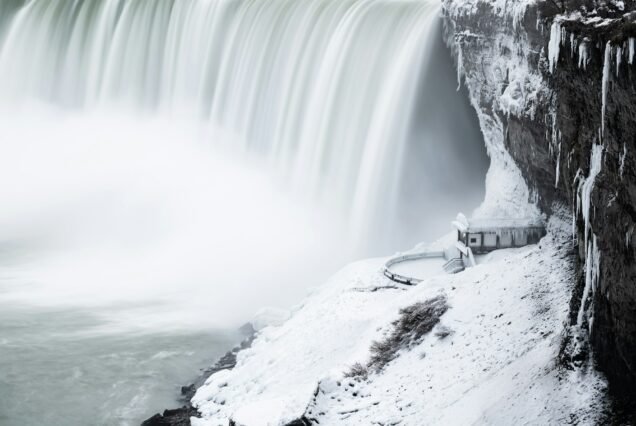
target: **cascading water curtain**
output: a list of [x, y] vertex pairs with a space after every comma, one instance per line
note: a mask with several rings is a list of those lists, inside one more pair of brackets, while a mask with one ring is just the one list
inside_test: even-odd
[[238, 136], [240, 150], [265, 158], [292, 181], [299, 192], [326, 203], [333, 203], [349, 215], [351, 227], [359, 243], [372, 227], [389, 218], [414, 102], [438, 9], [437, 1], [352, 0], [3, 0], [0, 6], [0, 102], [10, 107], [35, 101], [77, 110], [128, 109], [136, 112], [194, 117]]

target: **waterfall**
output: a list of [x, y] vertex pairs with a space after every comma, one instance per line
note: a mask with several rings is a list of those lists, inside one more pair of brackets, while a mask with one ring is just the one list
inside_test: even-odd
[[395, 172], [419, 74], [422, 57], [437, 9], [433, 2], [343, 1], [301, 1], [115, 0], [49, 1], [39, 0], [27, 2], [11, 20], [0, 56], [0, 95], [5, 102], [35, 99], [75, 108], [122, 107], [178, 114], [187, 112], [238, 134], [245, 150], [261, 152], [289, 172], [302, 191], [336, 191], [336, 197], [352, 209], [352, 223], [366, 223], [362, 218], [387, 199], [381, 199], [395, 184]]
[[[35, 102], [76, 111], [124, 111], [168, 117], [191, 117], [232, 134], [233, 149], [266, 160], [298, 194], [335, 206], [347, 216], [356, 241], [364, 240], [372, 229], [391, 228], [386, 222], [395, 221], [398, 191], [403, 174], [402, 165], [412, 139], [418, 94], [427, 83], [427, 67], [435, 36], [439, 32], [437, 0], [269, 0], [15, 0], [0, 7], [2, 44], [0, 50], [0, 107], [13, 110]], [[447, 127], [454, 127], [450, 111]]]
[[346, 263], [362, 257], [390, 254], [445, 235], [458, 211], [469, 212], [483, 200], [488, 163], [477, 118], [463, 87], [457, 92], [457, 73], [441, 34], [438, 0], [0, 0], [0, 311], [7, 305], [93, 312], [116, 329], [228, 329], [244, 323], [262, 306], [292, 307]]

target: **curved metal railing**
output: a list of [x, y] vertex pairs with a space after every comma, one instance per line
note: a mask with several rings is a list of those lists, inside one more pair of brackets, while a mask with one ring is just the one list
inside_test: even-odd
[[412, 277], [408, 277], [391, 271], [390, 268], [394, 265], [399, 263], [427, 258], [444, 258], [444, 251], [431, 251], [425, 250], [424, 252], [400, 254], [391, 258], [384, 264], [383, 273], [386, 277], [396, 282], [408, 285], [414, 285], [419, 283], [423, 280]]

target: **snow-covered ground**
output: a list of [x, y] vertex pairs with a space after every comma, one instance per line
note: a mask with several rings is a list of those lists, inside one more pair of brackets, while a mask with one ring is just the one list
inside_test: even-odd
[[[560, 367], [557, 361], [567, 323], [574, 267], [571, 263], [570, 222], [552, 218], [547, 236], [537, 245], [519, 249], [498, 251], [482, 259], [482, 264], [455, 275], [434, 274], [417, 286], [402, 286], [388, 280], [381, 273], [382, 259], [372, 259], [351, 264], [315, 291], [282, 325], [267, 327], [260, 332], [252, 347], [239, 354], [236, 369], [214, 374], [196, 394], [193, 401], [203, 415], [203, 419], [193, 419], [193, 426], [226, 425], [231, 418], [238, 426], [281, 425], [302, 417], [327, 425], [520, 424], [593, 424], [601, 408], [605, 382], [592, 369], [570, 370]], [[346, 377], [354, 363], [368, 364], [371, 344], [390, 334], [402, 308], [430, 299], [441, 294], [446, 296], [449, 308], [434, 329], [421, 340], [399, 351], [398, 356], [378, 371], [369, 371], [367, 376]]]

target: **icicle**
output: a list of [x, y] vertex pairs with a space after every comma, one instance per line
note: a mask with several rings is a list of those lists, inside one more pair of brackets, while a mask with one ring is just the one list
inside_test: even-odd
[[550, 37], [548, 47], [548, 56], [550, 72], [553, 73], [555, 68], [558, 61], [561, 42], [562, 37], [561, 24], [556, 21], [552, 23]]
[[556, 167], [556, 172], [555, 183], [554, 187], [556, 188], [558, 187], [560, 172], [560, 166], [561, 148], [561, 144], [559, 141], [558, 149]]
[[576, 230], [576, 219], [580, 213], [580, 199], [579, 195], [581, 183], [581, 179], [585, 179], [582, 176], [582, 172], [580, 168], [579, 168], [576, 173], [572, 184], [573, 188], [578, 183], [578, 189], [574, 193], [572, 198], [576, 197], [576, 199], [573, 203], [574, 207], [572, 208], [577, 210], [573, 212], [572, 217], [572, 236], [574, 241], [577, 237]]
[[565, 30], [561, 29], [561, 45], [565, 46], [566, 38], [567, 40], [567, 32]]
[[520, 5], [514, 8], [513, 13], [513, 29], [516, 30], [520, 27], [523, 21], [528, 6], [521, 3]]
[[574, 58], [575, 54], [575, 40], [574, 33], [571, 33], [570, 36], [570, 50], [571, 58]]
[[577, 324], [580, 328], [582, 325], [585, 312], [585, 307], [591, 288], [591, 262], [589, 262], [591, 255], [591, 245], [587, 245], [586, 250], [585, 273], [585, 283], [582, 296], [578, 314], [577, 317]]
[[549, 145], [549, 152], [551, 157], [556, 149], [557, 154], [556, 163], [556, 170], [555, 183], [554, 187], [557, 188], [558, 186], [560, 171], [561, 142], [561, 132], [557, 126], [557, 117], [556, 110], [552, 110], [551, 115], [551, 137]]
[[572, 234], [573, 244], [575, 244], [577, 240], [576, 227], [576, 216], [574, 215], [572, 215]]
[[459, 91], [461, 87], [461, 79], [463, 71], [463, 57], [462, 48], [460, 42], [456, 45], [458, 46], [457, 65], [457, 89], [455, 90]]
[[590, 295], [590, 293], [595, 293], [597, 289], [600, 273], [600, 253], [597, 244], [597, 237], [593, 233], [592, 240], [585, 246], [587, 247], [585, 265], [585, 284], [579, 310], [577, 317], [577, 324], [580, 328], [582, 326], [584, 317], [588, 310], [586, 310], [586, 302]]
[[631, 239], [633, 232], [633, 226], [631, 226], [628, 230], [625, 235], [626, 239], [626, 248], [630, 249], [629, 248], [631, 244]]
[[620, 76], [619, 75], [619, 72], [622, 59], [622, 49], [621, 47], [617, 47], [616, 56], [616, 77]]
[[603, 146], [594, 144], [593, 143], [590, 161], [590, 169], [588, 177], [580, 180], [578, 185], [577, 214], [581, 214], [584, 219], [584, 237], [585, 243], [587, 246], [588, 238], [588, 233], [590, 225], [590, 220], [591, 194], [594, 187], [596, 177], [602, 171], [602, 164]]
[[636, 49], [635, 43], [636, 39], [632, 37], [630, 37], [629, 40], [629, 57], [628, 61], [630, 65], [633, 63], [634, 56]]
[[592, 287], [595, 293], [598, 289], [600, 274], [600, 268], [601, 258], [597, 243], [597, 238], [595, 234], [593, 234], [592, 243], [592, 275], [593, 285]]
[[579, 44], [578, 49], [578, 66], [579, 68], [583, 67], [584, 71], [585, 70], [589, 59], [587, 42], [583, 41]]
[[620, 164], [619, 169], [620, 177], [622, 178], [623, 176], [625, 164], [625, 161], [627, 153], [627, 148], [625, 143], [624, 142], [623, 148], [623, 152], [621, 156], [620, 157]]
[[609, 80], [610, 67], [611, 57], [611, 46], [609, 40], [606, 45], [604, 58], [604, 62], [602, 80], [602, 99], [601, 122], [601, 135], [604, 135], [606, 105], [608, 88]]
[[557, 127], [557, 120], [556, 111], [554, 110], [550, 113], [551, 121], [551, 131], [549, 147], [549, 152], [550, 156], [552, 156], [555, 148], [560, 141], [560, 131]]

